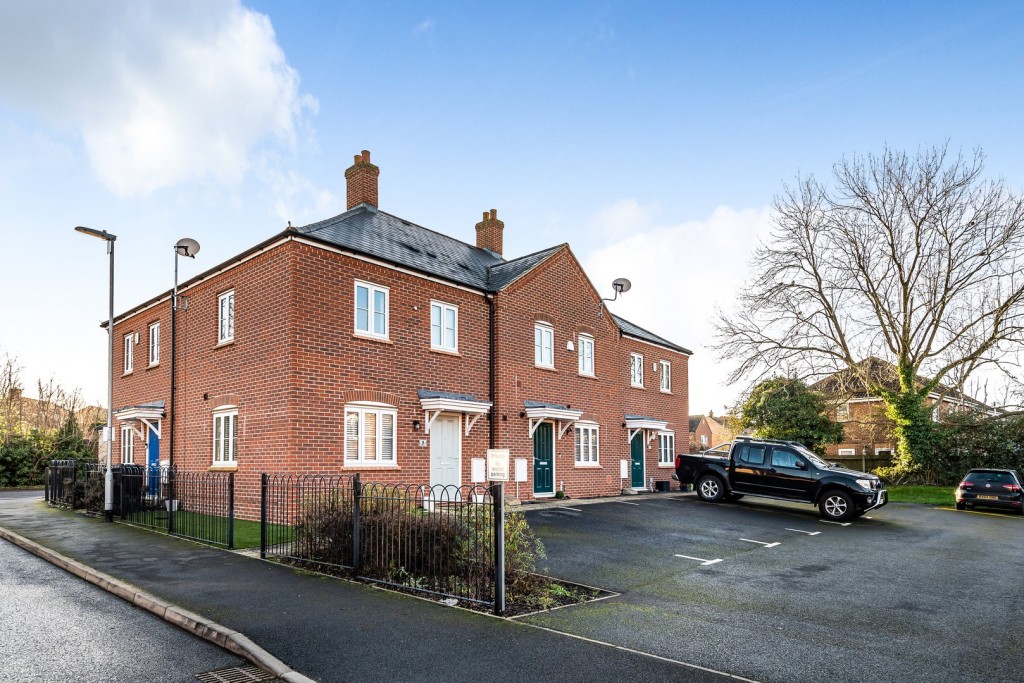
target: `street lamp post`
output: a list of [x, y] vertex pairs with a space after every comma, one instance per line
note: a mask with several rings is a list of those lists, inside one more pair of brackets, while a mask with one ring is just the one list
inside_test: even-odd
[[75, 231], [104, 240], [107, 245], [107, 252], [109, 256], [109, 305], [108, 328], [108, 368], [107, 377], [108, 383], [106, 439], [107, 445], [105, 478], [104, 479], [104, 515], [107, 522], [113, 522], [113, 475], [111, 467], [113, 434], [113, 364], [114, 330], [114, 243], [117, 237], [111, 233], [80, 226], [76, 226]]
[[176, 353], [176, 311], [180, 308], [187, 308], [180, 305], [178, 291], [178, 257], [182, 255], [193, 259], [200, 249], [200, 245], [196, 240], [189, 238], [182, 238], [174, 246], [175, 255], [174, 260], [174, 284], [171, 301], [171, 348], [170, 371], [170, 402], [169, 419], [170, 423], [169, 440], [169, 467], [172, 471], [174, 467], [175, 405], [176, 379], [175, 373]]

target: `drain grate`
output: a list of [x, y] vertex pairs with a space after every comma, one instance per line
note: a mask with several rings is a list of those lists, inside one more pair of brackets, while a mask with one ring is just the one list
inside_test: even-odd
[[203, 683], [251, 683], [278, 680], [274, 675], [255, 666], [243, 666], [223, 669], [197, 674], [196, 678]]

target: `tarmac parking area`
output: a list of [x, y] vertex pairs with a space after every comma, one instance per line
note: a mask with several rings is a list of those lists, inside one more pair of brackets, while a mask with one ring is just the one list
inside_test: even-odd
[[529, 623], [761, 681], [841, 681], [888, 680], [915, 681], [1018, 681], [1024, 661], [1024, 519], [1008, 514], [972, 514], [928, 506], [891, 504], [847, 524], [826, 523], [812, 506], [746, 499], [736, 503], [706, 504], [690, 493], [627, 497], [606, 503], [527, 509], [528, 520], [547, 548], [545, 568], [550, 575], [622, 593], [607, 600], [521, 618]]

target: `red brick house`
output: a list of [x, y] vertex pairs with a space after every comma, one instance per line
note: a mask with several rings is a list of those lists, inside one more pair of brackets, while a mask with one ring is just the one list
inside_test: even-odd
[[689, 449], [691, 453], [696, 453], [732, 440], [736, 435], [727, 425], [723, 419], [717, 418], [710, 412], [706, 415], [690, 415], [688, 419], [689, 431]]
[[[828, 376], [811, 385], [811, 389], [825, 396], [830, 405], [829, 418], [843, 425], [843, 442], [826, 446], [826, 455], [831, 459], [860, 462], [863, 469], [890, 465], [896, 446], [893, 421], [885, 415], [885, 402], [878, 396], [872, 395], [859, 375], [847, 369]], [[994, 409], [953, 389], [941, 385], [926, 398], [925, 404], [932, 407], [932, 420], [939, 422], [952, 413], [966, 410], [994, 414]], [[898, 375], [893, 365], [881, 359], [870, 357], [860, 363], [861, 372], [866, 373], [876, 381], [895, 390], [899, 385]], [[922, 387], [926, 382], [925, 378], [917, 377], [917, 384]]]
[[182, 284], [176, 319], [174, 401], [170, 394], [170, 291], [137, 306], [115, 318], [115, 342], [121, 349], [121, 373], [114, 383], [116, 450], [123, 462], [167, 462], [173, 438], [175, 466], [188, 470], [234, 470], [243, 509], [257, 499], [260, 472], [359, 472], [374, 481], [463, 485], [482, 480], [478, 465], [488, 448], [507, 448], [525, 478], [508, 487], [522, 498], [550, 497], [560, 490], [575, 497], [606, 495], [669, 481], [675, 452], [686, 450], [688, 350], [611, 314], [566, 243], [516, 259], [502, 258], [504, 226], [493, 209], [476, 225], [477, 244], [466, 244], [378, 209], [378, 170], [365, 151], [346, 172], [348, 211], [308, 226], [289, 228]]

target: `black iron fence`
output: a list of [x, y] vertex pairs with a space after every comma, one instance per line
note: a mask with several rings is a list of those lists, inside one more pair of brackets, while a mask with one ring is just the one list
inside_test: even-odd
[[502, 486], [427, 486], [362, 483], [358, 475], [263, 475], [261, 488], [261, 557], [275, 557], [297, 562], [346, 568], [362, 579], [414, 591], [491, 605], [499, 615], [504, 611], [504, 507]]
[[[124, 464], [112, 466], [113, 482], [113, 513], [119, 521], [227, 548], [234, 548], [234, 472], [186, 472], [164, 467], [150, 467]], [[75, 509], [85, 509], [98, 513], [103, 511], [105, 502], [104, 480], [106, 468], [105, 464], [82, 464], [72, 460], [52, 461], [46, 472], [46, 499], [50, 504]]]

